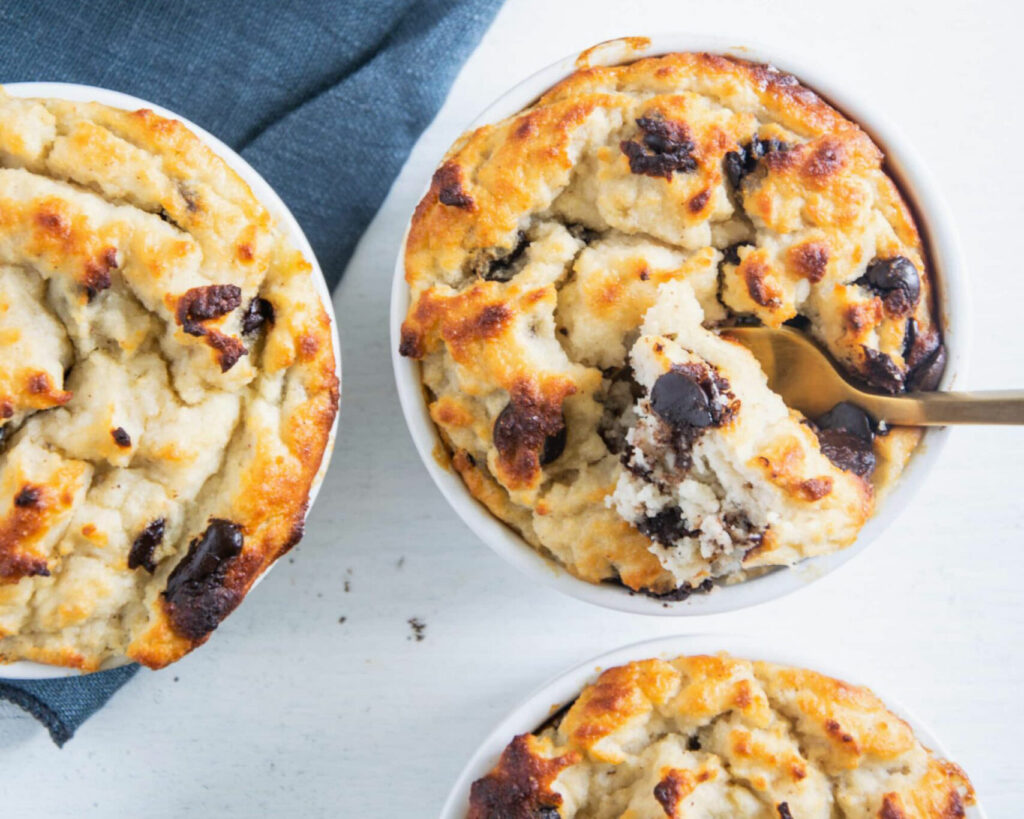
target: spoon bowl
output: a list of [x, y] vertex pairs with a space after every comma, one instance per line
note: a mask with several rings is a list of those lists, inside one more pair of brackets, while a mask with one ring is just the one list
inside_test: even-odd
[[946, 392], [912, 392], [894, 396], [870, 392], [853, 384], [843, 376], [839, 365], [807, 335], [791, 328], [737, 327], [723, 331], [724, 335], [737, 341], [749, 350], [758, 361], [767, 377], [769, 388], [782, 397], [786, 404], [812, 419], [820, 417], [841, 402], [853, 403], [880, 421], [893, 425], [916, 426], [942, 426], [958, 424], [991, 424], [1024, 425], [1024, 390], [978, 392], [974, 393]]

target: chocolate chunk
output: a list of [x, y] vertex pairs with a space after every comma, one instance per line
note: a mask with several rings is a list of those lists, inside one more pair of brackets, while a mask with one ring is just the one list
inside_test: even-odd
[[872, 442], [874, 435], [875, 423], [869, 414], [853, 403], [844, 401], [836, 405], [817, 420], [817, 426], [822, 429], [830, 429], [839, 430], [851, 433], [868, 442]]
[[691, 172], [697, 170], [697, 162], [692, 155], [695, 145], [690, 136], [689, 130], [685, 125], [660, 118], [642, 117], [635, 121], [644, 133], [641, 142], [625, 141], [620, 142], [620, 149], [628, 157], [631, 172], [671, 180], [674, 172]]
[[947, 361], [947, 356], [945, 346], [941, 342], [934, 350], [910, 372], [906, 380], [906, 389], [914, 391], [931, 391], [937, 389], [945, 369]]
[[696, 534], [688, 529], [687, 523], [680, 508], [675, 505], [661, 510], [656, 515], [647, 517], [635, 524], [637, 530], [653, 541], [669, 548], [674, 547], [679, 539]]
[[178, 190], [185, 203], [188, 213], [196, 213], [199, 209], [199, 194], [191, 185], [185, 182], [181, 182], [178, 186]]
[[156, 566], [153, 560], [153, 556], [157, 548], [163, 541], [165, 530], [165, 518], [159, 518], [150, 522], [135, 539], [130, 550], [127, 563], [129, 569], [133, 570], [141, 566], [151, 574], [155, 571]]
[[563, 425], [559, 431], [552, 435], [546, 436], [540, 458], [540, 466], [546, 466], [558, 459], [563, 453], [565, 449], [567, 441], [567, 428], [564, 424], [564, 416], [563, 419]]
[[109, 289], [112, 283], [110, 272], [117, 268], [117, 248], [108, 247], [94, 260], [87, 262], [83, 284], [88, 302], [92, 302], [101, 291]]
[[433, 176], [433, 185], [438, 189], [438, 201], [444, 205], [468, 210], [473, 208], [474, 200], [463, 187], [463, 175], [461, 167], [454, 163], [448, 162], [439, 167]]
[[740, 259], [738, 252], [739, 248], [744, 247], [754, 247], [754, 245], [748, 242], [737, 242], [723, 249], [723, 258], [720, 264], [739, 265]]
[[242, 356], [248, 355], [248, 351], [242, 342], [235, 337], [226, 335], [212, 329], [205, 332], [206, 343], [217, 352], [218, 361], [222, 372], [226, 372], [232, 368]]
[[191, 288], [179, 298], [176, 313], [176, 319], [186, 333], [196, 336], [203, 336], [207, 330], [200, 323], [221, 316], [238, 308], [241, 302], [241, 290], [237, 285], [229, 284]]
[[862, 374], [867, 383], [893, 394], [901, 392], [904, 388], [904, 376], [891, 357], [886, 354], [865, 346], [863, 348], [865, 359], [865, 370]]
[[816, 421], [820, 450], [836, 467], [864, 477], [871, 473], [875, 468], [876, 460], [873, 450], [873, 444], [875, 424], [867, 413], [851, 402], [841, 402]]
[[584, 225], [578, 223], [574, 223], [566, 226], [569, 233], [578, 240], [588, 245], [600, 237], [600, 233], [596, 230], [589, 228]]
[[876, 258], [870, 262], [864, 275], [854, 283], [868, 288], [880, 296], [887, 313], [896, 317], [907, 315], [912, 312], [920, 296], [920, 277], [916, 268], [910, 260], [902, 255], [883, 259]]
[[14, 505], [19, 508], [28, 508], [35, 507], [38, 503], [41, 497], [41, 488], [27, 484], [14, 496]]
[[246, 309], [242, 321], [242, 331], [244, 335], [250, 335], [260, 330], [265, 323], [273, 324], [275, 315], [273, 305], [268, 301], [260, 297], [253, 297]]
[[840, 430], [825, 429], [818, 432], [819, 444], [822, 453], [838, 468], [865, 477], [874, 470], [876, 463], [875, 456], [871, 444], [854, 434]]
[[111, 429], [111, 434], [116, 445], [122, 448], [130, 448], [132, 444], [131, 438], [128, 432], [121, 427], [118, 427]]
[[508, 282], [519, 272], [525, 264], [525, 252], [529, 244], [527, 237], [523, 231], [518, 231], [516, 245], [511, 249], [498, 248], [490, 253], [485, 260], [476, 262], [476, 268], [477, 275], [488, 281]]
[[559, 407], [545, 403], [532, 394], [525, 393], [515, 394], [496, 419], [492, 431], [493, 442], [507, 469], [518, 475], [529, 476], [539, 467], [551, 462], [561, 455], [565, 445], [564, 437], [560, 443], [558, 438], [565, 435], [565, 421]]
[[684, 373], [673, 370], [662, 375], [656, 380], [651, 393], [651, 407], [662, 419], [676, 427], [687, 426], [701, 428], [711, 426], [714, 421], [708, 396], [699, 383]]
[[187, 553], [170, 574], [164, 594], [172, 623], [180, 634], [192, 640], [201, 639], [215, 629], [219, 623], [238, 603], [242, 593], [225, 586], [224, 579], [231, 562], [242, 552], [244, 540], [241, 526], [228, 520], [211, 518], [205, 531], [191, 542]]
[[737, 150], [726, 153], [723, 163], [726, 177], [734, 189], [738, 188], [744, 177], [755, 170], [760, 159], [772, 152], [789, 150], [788, 144], [776, 139], [767, 139], [755, 138], [749, 142], [740, 146]]

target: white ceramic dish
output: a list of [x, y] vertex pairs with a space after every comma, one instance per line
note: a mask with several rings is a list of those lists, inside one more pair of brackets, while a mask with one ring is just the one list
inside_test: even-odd
[[[446, 499], [469, 527], [500, 556], [532, 578], [579, 599], [621, 611], [658, 615], [697, 615], [721, 613], [759, 604], [798, 590], [849, 561], [892, 524], [922, 486], [948, 437], [948, 429], [929, 429], [893, 490], [883, 499], [853, 545], [837, 553], [807, 560], [792, 568], [773, 571], [758, 578], [669, 604], [610, 584], [594, 585], [578, 579], [528, 545], [517, 533], [488, 512], [469, 492], [458, 475], [442, 466], [432, 453], [442, 444], [423, 400], [419, 363], [399, 356], [400, 328], [410, 303], [404, 277], [404, 239], [395, 266], [391, 304], [392, 357], [400, 401], [410, 432], [426, 468]], [[915, 210], [928, 247], [937, 286], [938, 306], [949, 360], [940, 388], [947, 390], [963, 385], [970, 337], [970, 297], [964, 263], [952, 218], [932, 179], [904, 136], [860, 97], [821, 72], [766, 47], [701, 36], [675, 34], [610, 41], [584, 53], [590, 65], [613, 64], [676, 51], [698, 51], [720, 53], [769, 64], [793, 74], [867, 130], [886, 153], [888, 170], [899, 180], [904, 194]], [[576, 69], [575, 54], [543, 69], [502, 95], [470, 127], [503, 119], [518, 112]]]
[[[150, 109], [161, 116], [179, 120], [230, 166], [249, 186], [256, 197], [268, 210], [312, 266], [314, 283], [331, 323], [337, 375], [340, 383], [341, 377], [341, 357], [337, 325], [330, 292], [316, 257], [298, 222], [270, 185], [237, 153], [221, 141], [197, 125], [167, 109], [136, 97], [103, 88], [65, 83], [34, 82], [4, 85], [4, 90], [12, 96], [36, 98], [55, 98], [78, 102], [97, 102], [125, 110]], [[0, 666], [0, 678], [13, 679], [39, 679], [78, 676], [79, 671], [29, 662], [17, 662]], [[336, 416], [320, 468], [311, 488], [307, 513], [314, 503], [329, 464], [335, 441], [338, 420]], [[262, 575], [254, 584], [253, 588], [261, 581]]]
[[[817, 671], [853, 684], [866, 685], [895, 713], [909, 724], [922, 744], [940, 756], [956, 762], [955, 758], [918, 718], [876, 686], [845, 669], [832, 667], [808, 653], [750, 638], [727, 635], [681, 635], [660, 638], [633, 644], [607, 653], [580, 664], [543, 685], [517, 706], [488, 734], [459, 775], [440, 813], [441, 819], [465, 819], [471, 784], [492, 769], [506, 746], [516, 735], [534, 731], [561, 707], [575, 699], [584, 687], [595, 679], [602, 670], [629, 662], [653, 657], [668, 659], [682, 655], [714, 654], [725, 651], [736, 657], [773, 662]], [[966, 810], [966, 819], [985, 819], [986, 815], [980, 804]]]

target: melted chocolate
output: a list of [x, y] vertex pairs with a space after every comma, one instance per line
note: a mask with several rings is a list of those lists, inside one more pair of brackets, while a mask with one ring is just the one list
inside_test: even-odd
[[204, 637], [216, 628], [220, 621], [237, 603], [238, 595], [224, 586], [224, 578], [230, 564], [242, 552], [244, 540], [242, 530], [238, 524], [223, 519], [211, 518], [205, 531], [190, 543], [188, 552], [169, 576], [164, 594], [175, 629], [193, 641]]

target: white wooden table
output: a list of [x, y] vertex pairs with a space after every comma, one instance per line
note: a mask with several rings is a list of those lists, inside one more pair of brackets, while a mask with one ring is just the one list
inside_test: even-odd
[[[1016, 733], [1024, 727], [1024, 503], [1021, 498], [1024, 429], [976, 429], [957, 432], [924, 492], [883, 538], [845, 568], [804, 591], [754, 610], [702, 619], [653, 619], [600, 610], [528, 583], [483, 547], [446, 506], [414, 453], [397, 405], [389, 358], [386, 311], [393, 260], [403, 224], [436, 160], [462, 127], [506, 86], [569, 52], [617, 35], [677, 30], [752, 37], [827, 65], [839, 79], [858, 84], [917, 144], [955, 213], [974, 278], [976, 328], [970, 383], [975, 388], [1024, 387], [1023, 282], [1018, 253], [1024, 228], [1020, 7], [1012, 2], [965, 3], [864, 0], [857, 4], [808, 4], [795, 0], [718, 0], [699, 4], [658, 0], [511, 0], [462, 72], [444, 109], [417, 147], [354, 259], [336, 299], [342, 334], [345, 374], [341, 429], [333, 465], [300, 547], [278, 567], [204, 648], [163, 673], [141, 673], [61, 751], [37, 724], [14, 709], [0, 708], [0, 815], [22, 816], [434, 816], [461, 765], [492, 723], [542, 681], [571, 664], [626, 642], [671, 633], [732, 631], [815, 645], [901, 699], [938, 733], [972, 777], [992, 817], [1020, 816], [1024, 790]], [[408, 619], [425, 622], [424, 640], [415, 641]]]

